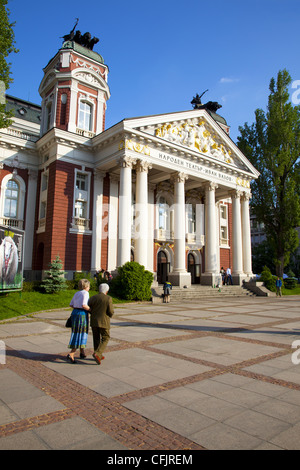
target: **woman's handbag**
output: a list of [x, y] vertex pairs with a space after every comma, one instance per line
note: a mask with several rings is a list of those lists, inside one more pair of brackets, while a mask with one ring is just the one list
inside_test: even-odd
[[71, 315], [67, 320], [65, 326], [67, 328], [72, 328], [72, 322]]

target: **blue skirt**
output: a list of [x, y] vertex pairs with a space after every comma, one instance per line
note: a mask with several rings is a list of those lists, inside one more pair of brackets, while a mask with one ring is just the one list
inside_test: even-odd
[[72, 329], [70, 341], [68, 347], [72, 349], [85, 348], [87, 343], [88, 331], [88, 313], [84, 309], [80, 309], [74, 308], [71, 315], [72, 325]]

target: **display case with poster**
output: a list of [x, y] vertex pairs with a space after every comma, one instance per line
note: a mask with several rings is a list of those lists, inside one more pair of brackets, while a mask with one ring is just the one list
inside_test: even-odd
[[0, 225], [0, 292], [7, 291], [21, 290], [23, 281], [23, 263], [24, 241], [24, 231], [17, 229]]

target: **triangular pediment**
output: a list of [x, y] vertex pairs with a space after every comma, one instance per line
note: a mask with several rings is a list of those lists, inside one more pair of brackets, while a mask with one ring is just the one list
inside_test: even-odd
[[255, 178], [259, 175], [255, 169], [230, 138], [227, 131], [230, 128], [222, 123], [218, 123], [206, 110], [195, 110], [190, 111], [131, 119], [126, 120], [126, 126], [153, 137], [162, 145], [174, 146], [184, 152], [192, 152], [195, 159], [199, 156], [201, 160], [206, 159], [217, 162], [225, 166], [248, 172]]

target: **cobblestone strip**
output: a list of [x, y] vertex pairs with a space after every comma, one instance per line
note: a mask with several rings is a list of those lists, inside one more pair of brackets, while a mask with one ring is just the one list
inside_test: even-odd
[[27, 431], [37, 427], [42, 426], [56, 422], [59, 422], [74, 416], [77, 415], [72, 410], [67, 409], [55, 412], [54, 412], [20, 420], [16, 422], [5, 424], [0, 426], [0, 438], [6, 436], [17, 433], [18, 432]]
[[125, 408], [116, 400], [106, 398], [65, 377], [50, 370], [38, 362], [19, 357], [16, 351], [10, 350], [6, 367], [13, 371], [64, 405], [67, 410], [22, 420], [18, 422], [0, 426], [0, 436], [8, 435], [61, 420], [74, 415], [79, 415], [108, 435], [121, 443], [129, 449], [142, 450], [202, 450], [201, 446]]

